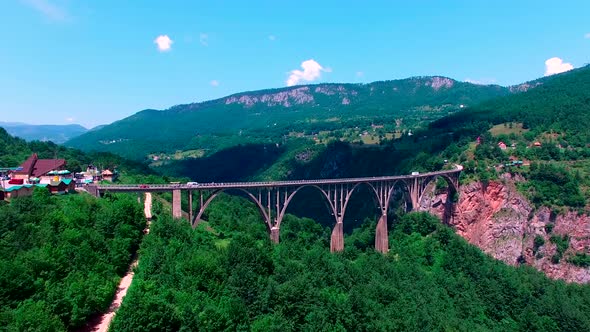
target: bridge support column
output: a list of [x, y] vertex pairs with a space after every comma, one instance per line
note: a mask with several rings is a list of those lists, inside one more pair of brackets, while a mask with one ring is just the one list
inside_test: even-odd
[[193, 197], [192, 190], [188, 190], [188, 200], [189, 218], [189, 222], [192, 226], [193, 218]]
[[280, 228], [273, 226], [270, 230], [270, 237], [272, 242], [275, 243], [279, 244]]
[[418, 178], [414, 178], [410, 185], [408, 186], [409, 188], [409, 193], [412, 206], [411, 211], [417, 211], [419, 208], [419, 199], [421, 194], [420, 190], [420, 186], [421, 184]]
[[330, 248], [331, 252], [339, 252], [344, 250], [343, 224], [342, 220], [341, 220], [336, 223], [332, 232]]
[[172, 215], [174, 219], [179, 219], [182, 217], [181, 202], [181, 190], [177, 189], [172, 190]]
[[389, 249], [388, 244], [388, 237], [387, 218], [387, 214], [383, 214], [380, 218], [376, 228], [375, 241], [375, 250], [382, 253], [387, 253]]

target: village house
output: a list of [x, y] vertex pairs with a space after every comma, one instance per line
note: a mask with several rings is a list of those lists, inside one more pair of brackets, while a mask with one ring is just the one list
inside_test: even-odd
[[25, 183], [38, 182], [40, 182], [42, 177], [48, 178], [48, 173], [52, 171], [60, 171], [65, 170], [66, 162], [64, 159], [39, 159], [36, 153], [33, 153], [19, 168], [19, 169], [11, 172], [11, 179], [21, 180]]
[[116, 179], [117, 175], [117, 174], [107, 169], [101, 173], [102, 177], [103, 180], [106, 181], [112, 182]]
[[501, 150], [505, 150], [507, 149], [507, 145], [503, 142], [501, 140], [498, 144], [498, 146]]
[[36, 187], [46, 188], [53, 194], [63, 194], [75, 191], [75, 182], [71, 173], [65, 169], [66, 163], [65, 159], [39, 159], [37, 154], [34, 153], [19, 167], [10, 171], [10, 180], [2, 180], [2, 187], [0, 196], [0, 200], [9, 200], [13, 198], [27, 196], [31, 195]]
[[3, 195], [1, 195], [3, 200], [9, 200], [13, 198], [22, 197], [31, 195], [35, 187], [39, 186], [40, 187], [44, 187], [47, 185], [37, 185], [25, 184], [23, 185], [16, 185], [8, 187], [3, 189]]

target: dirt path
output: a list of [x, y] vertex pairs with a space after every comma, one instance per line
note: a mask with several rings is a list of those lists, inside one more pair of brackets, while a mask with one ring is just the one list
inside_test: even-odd
[[[131, 284], [133, 279], [135, 267], [138, 265], [138, 258], [135, 258], [130, 265], [127, 273], [121, 280], [119, 284], [113, 301], [107, 311], [101, 315], [95, 318], [90, 320], [86, 326], [79, 330], [79, 332], [107, 332], [111, 322], [116, 312], [122, 304], [123, 299], [126, 295], [127, 291]], [[147, 222], [144, 232], [145, 234], [149, 234], [149, 229], [151, 222], [151, 214], [152, 198], [151, 193], [146, 193], [144, 211]]]

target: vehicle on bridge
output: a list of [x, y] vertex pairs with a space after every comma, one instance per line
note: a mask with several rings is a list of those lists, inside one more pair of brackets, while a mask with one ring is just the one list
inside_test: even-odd
[[140, 187], [138, 188], [145, 189], [149, 188], [149, 185], [143, 184], [138, 186]]
[[197, 182], [187, 182], [186, 185], [191, 186], [197, 186], [200, 184]]

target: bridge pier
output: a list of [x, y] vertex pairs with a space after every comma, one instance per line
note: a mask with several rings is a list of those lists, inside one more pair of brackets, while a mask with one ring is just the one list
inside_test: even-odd
[[182, 218], [181, 201], [181, 190], [179, 189], [175, 189], [173, 190], [172, 191], [172, 215], [174, 219], [178, 219]]
[[272, 242], [277, 244], [279, 243], [280, 229], [279, 227], [275, 226], [273, 226], [270, 230], [270, 238]]
[[193, 195], [192, 190], [188, 190], [188, 198], [189, 222], [192, 226], [193, 220]]
[[376, 228], [375, 239], [375, 250], [382, 253], [387, 253], [389, 249], [388, 240], [387, 216], [385, 212], [380, 218]]
[[340, 252], [344, 250], [344, 241], [343, 228], [343, 224], [342, 220], [338, 220], [335, 225], [331, 235], [331, 239], [330, 248], [331, 252]]
[[421, 189], [421, 184], [419, 179], [418, 178], [414, 178], [408, 185], [407, 184], [411, 203], [412, 204], [411, 211], [417, 211], [419, 206], [420, 201]]

